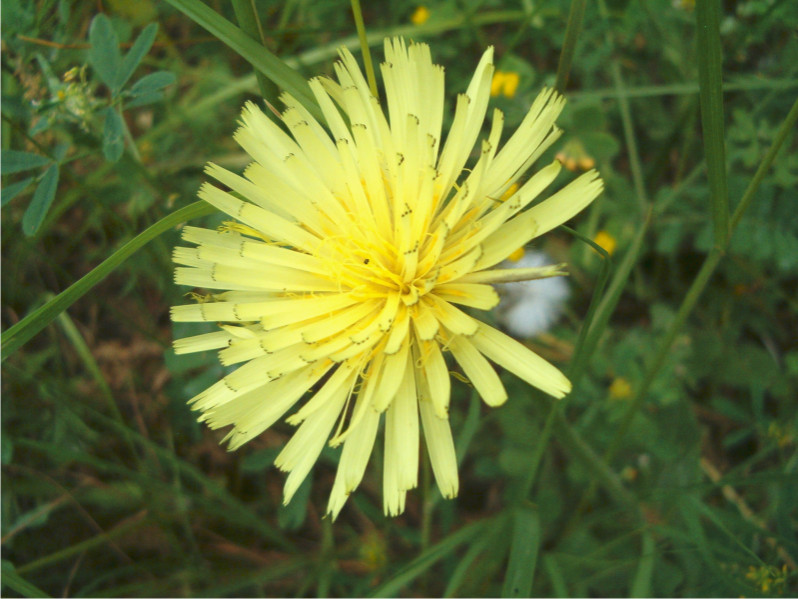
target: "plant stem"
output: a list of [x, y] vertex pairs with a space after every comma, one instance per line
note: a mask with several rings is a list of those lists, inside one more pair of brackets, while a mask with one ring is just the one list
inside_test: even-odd
[[570, 7], [564, 40], [563, 47], [560, 54], [557, 71], [555, 87], [561, 94], [564, 93], [567, 85], [576, 47], [581, 30], [586, 6], [586, 0], [572, 0]]
[[729, 210], [726, 171], [722, 77], [722, 66], [720, 32], [720, 3], [716, 0], [703, 0], [696, 3], [696, 9], [701, 115], [702, 127], [712, 208], [715, 247], [725, 247], [729, 235]]

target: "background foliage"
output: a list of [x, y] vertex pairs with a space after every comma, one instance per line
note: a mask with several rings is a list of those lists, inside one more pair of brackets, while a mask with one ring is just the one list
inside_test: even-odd
[[[520, 75], [517, 92], [494, 100], [514, 126], [542, 86], [555, 84], [563, 48], [574, 47], [561, 140], [553, 151], [576, 166], [594, 160], [608, 185], [605, 194], [574, 225], [585, 238], [602, 231], [616, 241], [608, 286], [601, 291], [603, 259], [565, 231], [549, 236], [544, 249], [571, 264], [572, 297], [563, 320], [548, 334], [528, 342], [544, 356], [571, 370], [576, 391], [557, 408], [510, 376], [504, 378], [512, 399], [501, 410], [487, 410], [464, 383], [456, 383], [451, 417], [461, 464], [461, 494], [455, 501], [441, 501], [427, 473], [402, 517], [386, 520], [381, 511], [379, 459], [373, 459], [365, 481], [334, 525], [322, 517], [338, 455], [328, 451], [290, 506], [281, 506], [282, 475], [270, 466], [291, 428], [279, 424], [234, 454], [219, 446], [220, 435], [197, 424], [185, 401], [223, 374], [214, 355], [174, 356], [170, 339], [190, 333], [169, 321], [168, 307], [183, 300], [171, 277], [170, 250], [178, 238], [175, 225], [203, 214], [209, 227], [221, 220], [198, 204], [162, 220], [193, 201], [207, 161], [240, 170], [248, 160], [231, 139], [243, 101], [274, 96], [275, 86], [242, 58], [252, 48], [259, 67], [286, 87], [294, 80], [257, 48], [259, 33], [249, 18], [222, 43], [191, 19], [196, 0], [87, 3], [68, 0], [2, 1], [2, 309], [3, 338], [2, 421], [2, 579], [6, 595], [114, 596], [319, 595], [779, 596], [798, 593], [798, 403], [798, 213], [795, 201], [798, 155], [787, 117], [798, 90], [798, 4], [789, 0], [746, 0], [715, 5], [669, 0], [576, 2], [585, 12], [582, 30], [561, 0], [429, 1], [429, 19], [418, 25], [417, 3], [402, 1], [368, 3], [363, 16], [379, 61], [382, 35], [399, 34], [431, 43], [435, 61], [446, 66], [448, 94], [463, 90], [483, 49], [493, 43], [499, 70]], [[338, 45], [358, 46], [348, 2], [255, 1], [266, 47], [305, 77], [330, 73]], [[718, 223], [738, 206], [766, 152], [776, 141], [784, 142], [725, 246]], [[722, 65], [698, 44], [698, 26], [712, 21], [703, 43], [722, 49], [723, 94], [711, 125], [713, 75]], [[113, 254], [89, 295], [51, 299]], [[214, 0], [205, 5], [234, 23], [249, 3]], [[57, 318], [36, 335], [28, 325], [43, 312], [8, 330], [41, 305]], [[579, 334], [594, 293], [601, 300], [584, 338]]]

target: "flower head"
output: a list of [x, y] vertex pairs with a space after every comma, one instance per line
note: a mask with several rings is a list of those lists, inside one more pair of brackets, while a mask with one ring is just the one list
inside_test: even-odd
[[450, 353], [487, 404], [495, 407], [508, 399], [503, 384], [488, 359], [556, 398], [570, 391], [570, 382], [554, 367], [520, 343], [469, 315], [462, 307], [488, 311], [500, 302], [492, 283], [549, 276], [556, 267], [494, 268], [518, 247], [576, 215], [598, 195], [603, 185], [595, 172], [587, 173], [543, 202], [531, 204], [561, 170], [557, 161], [534, 174], [507, 199], [500, 199], [560, 133], [553, 123], [565, 101], [551, 90], [542, 92], [516, 132], [499, 148], [504, 116], [494, 110], [490, 132], [473, 167], [464, 169], [485, 117], [493, 72], [492, 49], [485, 51], [467, 91], [459, 95], [451, 129], [441, 145], [444, 99], [444, 69], [432, 63], [428, 45], [386, 39], [382, 71], [388, 115], [372, 95], [353, 55], [344, 49], [335, 68], [338, 81], [316, 78], [309, 83], [326, 120], [327, 130], [294, 98], [285, 94], [282, 121], [290, 135], [250, 103], [244, 109], [236, 140], [254, 160], [241, 177], [211, 163], [206, 172], [231, 191], [205, 183], [199, 196], [237, 220], [218, 231], [186, 226], [182, 238], [193, 246], [175, 248], [177, 284], [221, 291], [201, 302], [172, 308], [172, 320], [219, 322], [219, 331], [175, 341], [177, 353], [217, 349], [223, 365], [243, 364], [190, 401], [211, 428], [233, 426], [226, 438], [232, 450], [254, 438], [309, 396], [286, 420], [299, 428], [275, 461], [288, 474], [284, 500], [288, 502], [327, 444], [344, 445], [327, 510], [335, 517], [363, 477], [382, 420], [384, 444], [383, 495], [386, 514], [403, 512], [406, 492], [417, 485], [420, 428], [424, 436], [437, 484], [445, 498], [458, 494], [458, 473], [449, 421], [450, 377], [444, 354]]

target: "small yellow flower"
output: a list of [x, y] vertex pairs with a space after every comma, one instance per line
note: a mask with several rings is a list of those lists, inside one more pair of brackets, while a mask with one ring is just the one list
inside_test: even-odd
[[624, 400], [630, 398], [632, 395], [633, 389], [631, 383], [626, 378], [618, 377], [614, 379], [609, 388], [609, 394], [611, 399], [618, 400]]
[[503, 95], [508, 98], [513, 98], [515, 95], [520, 82], [519, 74], [515, 72], [508, 72], [496, 71], [493, 76], [491, 87], [491, 96], [494, 97], [501, 95]]
[[602, 248], [611, 256], [614, 252], [617, 246], [617, 239], [605, 230], [601, 230], [594, 236], [593, 241]]
[[427, 7], [422, 5], [417, 7], [411, 16], [410, 21], [415, 25], [421, 25], [428, 21], [430, 17], [430, 11]]
[[788, 578], [786, 563], [781, 569], [770, 565], [750, 566], [746, 574], [746, 578], [756, 585], [761, 592], [777, 595], [782, 595]]
[[300, 402], [301, 407], [286, 419], [298, 429], [274, 462], [287, 476], [283, 500], [288, 503], [326, 445], [343, 446], [327, 510], [334, 519], [362, 480], [380, 428], [383, 432], [383, 510], [392, 516], [404, 511], [406, 492], [418, 485], [419, 441], [423, 433], [436, 482], [444, 498], [457, 496], [459, 485], [454, 444], [448, 418], [451, 382], [445, 354], [450, 354], [488, 406], [500, 406], [509, 397], [490, 360], [553, 397], [562, 398], [572, 389], [566, 376], [522, 344], [457, 307], [488, 310], [500, 303], [494, 284], [564, 274], [558, 266], [503, 268], [499, 265], [518, 248], [573, 217], [595, 199], [604, 186], [596, 171], [586, 173], [547, 199], [536, 201], [561, 171], [556, 161], [535, 173], [506, 201], [496, 202], [560, 136], [555, 121], [565, 102], [554, 90], [543, 90], [518, 128], [500, 147], [504, 116], [496, 109], [489, 135], [480, 145], [480, 157], [470, 169], [465, 167], [485, 119], [493, 76], [492, 47], [485, 52], [465, 93], [459, 95], [450, 131], [442, 144], [444, 105], [444, 69], [433, 63], [428, 45], [385, 40], [386, 61], [382, 66], [387, 112], [371, 92], [353, 54], [344, 48], [335, 69], [338, 80], [315, 78], [308, 83], [329, 126], [329, 132], [290, 94], [284, 94], [283, 130], [252, 103], [246, 104], [235, 139], [254, 160], [241, 176], [211, 163], [206, 172], [230, 191], [205, 183], [199, 196], [243, 224], [218, 231], [186, 226], [182, 238], [192, 246], [174, 248], [177, 284], [218, 290], [213, 301], [172, 307], [172, 321], [219, 323], [217, 331], [174, 341], [176, 354], [218, 349], [222, 364], [241, 366], [190, 400], [210, 428], [232, 427], [225, 439], [234, 450], [263, 432]]

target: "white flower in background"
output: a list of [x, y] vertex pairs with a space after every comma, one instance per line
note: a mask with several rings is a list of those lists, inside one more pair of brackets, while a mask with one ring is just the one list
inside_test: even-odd
[[[552, 277], [541, 279], [501, 284], [502, 297], [498, 310], [498, 317], [501, 324], [516, 337], [529, 338], [549, 330], [559, 317], [570, 293], [569, 286], [565, 277]], [[551, 258], [544, 252], [526, 250], [518, 261], [508, 261], [502, 266], [510, 268], [515, 267], [520, 268], [541, 267], [552, 263]]]

